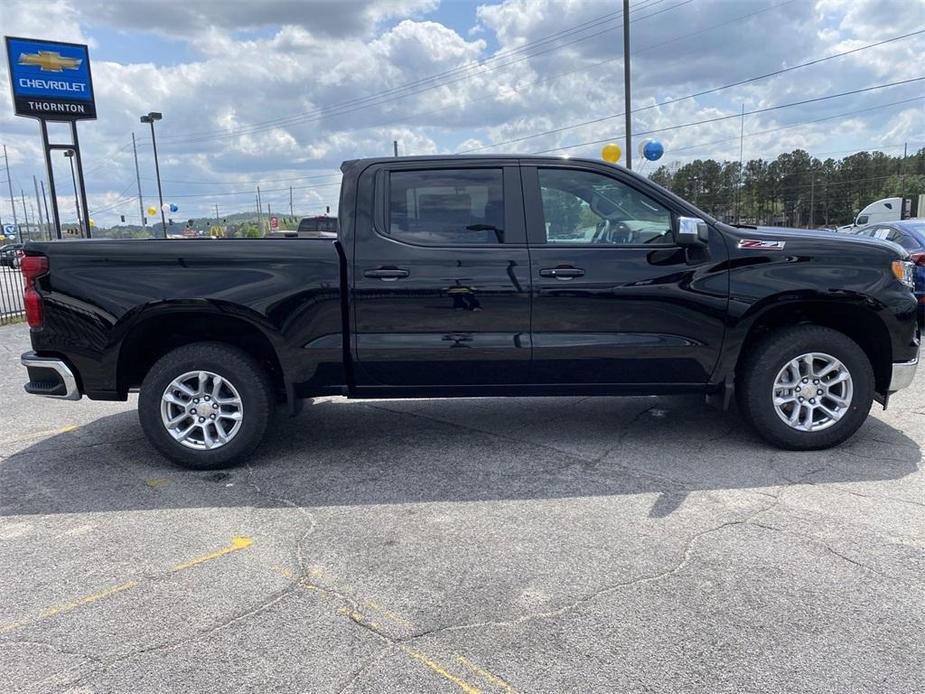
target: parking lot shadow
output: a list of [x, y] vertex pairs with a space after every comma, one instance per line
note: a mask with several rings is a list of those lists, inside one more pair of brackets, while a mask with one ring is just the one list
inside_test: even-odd
[[649, 515], [658, 518], [672, 513], [692, 491], [759, 488], [806, 483], [847, 483], [899, 479], [917, 471], [922, 454], [917, 443], [884, 420], [872, 416], [853, 439], [834, 450], [792, 453], [773, 449], [756, 438], [735, 412], [720, 413], [693, 397], [644, 397], [636, 398], [544, 398], [388, 401], [323, 401], [294, 419], [280, 418], [247, 465], [219, 472], [185, 471], [165, 461], [144, 441], [134, 411], [101, 418], [72, 432], [57, 434], [9, 455], [0, 464], [0, 512], [1, 516], [229, 506], [321, 506], [534, 499], [658, 493]]

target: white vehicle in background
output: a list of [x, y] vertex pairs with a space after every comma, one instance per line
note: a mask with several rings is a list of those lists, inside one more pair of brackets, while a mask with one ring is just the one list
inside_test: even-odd
[[[849, 232], [871, 224], [894, 222], [911, 217], [917, 217], [917, 212], [921, 212], [925, 206], [925, 195], [919, 195], [917, 200], [909, 200], [908, 208], [904, 210], [902, 197], [894, 197], [878, 200], [864, 207], [858, 214], [853, 224], [845, 225], [837, 228], [837, 232]], [[914, 210], [911, 203], [917, 203]]]

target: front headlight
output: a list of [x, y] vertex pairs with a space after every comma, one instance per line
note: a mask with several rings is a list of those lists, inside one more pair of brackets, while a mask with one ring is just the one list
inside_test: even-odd
[[895, 278], [910, 288], [914, 288], [914, 269], [915, 265], [910, 261], [896, 260], [892, 262], [892, 270]]

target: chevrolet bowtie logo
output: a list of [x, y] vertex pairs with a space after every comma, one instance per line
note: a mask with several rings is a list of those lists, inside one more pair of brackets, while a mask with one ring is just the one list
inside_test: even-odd
[[61, 72], [65, 69], [73, 70], [77, 70], [82, 62], [82, 59], [66, 57], [55, 51], [40, 51], [32, 54], [21, 53], [19, 59], [19, 65], [37, 66], [42, 71], [57, 72]]

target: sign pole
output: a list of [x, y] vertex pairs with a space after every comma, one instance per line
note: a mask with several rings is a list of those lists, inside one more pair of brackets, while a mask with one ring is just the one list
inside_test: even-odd
[[85, 227], [85, 238], [91, 238], [90, 221], [82, 163], [82, 156], [79, 145], [76, 121], [70, 121], [72, 135], [72, 139], [77, 160], [77, 170], [79, 182], [79, 193], [82, 211], [83, 211], [83, 223]]
[[[62, 236], [51, 149], [75, 150], [80, 178], [79, 198], [82, 204], [87, 237], [90, 237], [89, 219], [86, 192], [76, 126], [76, 120], [96, 120], [96, 109], [88, 49], [88, 45], [12, 36], [5, 36], [5, 43], [15, 115], [37, 119], [40, 123], [53, 214], [48, 213], [47, 199], [45, 217], [59, 240]], [[69, 145], [50, 144], [47, 126], [48, 120], [70, 122], [73, 142]]]
[[51, 201], [51, 207], [53, 214], [52, 223], [57, 239], [61, 240], [62, 234], [60, 224], [60, 216], [58, 206], [51, 153], [48, 137], [47, 123], [43, 118], [40, 122], [42, 138], [49, 184], [49, 190]]

